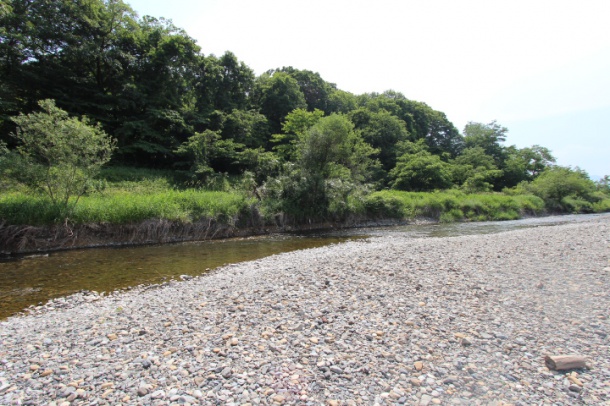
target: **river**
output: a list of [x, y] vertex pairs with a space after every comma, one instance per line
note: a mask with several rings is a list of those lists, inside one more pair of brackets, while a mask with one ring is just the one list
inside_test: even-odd
[[200, 275], [222, 265], [253, 260], [279, 253], [340, 243], [353, 239], [365, 238], [394, 233], [410, 238], [441, 237], [502, 232], [520, 228], [542, 226], [587, 220], [600, 215], [569, 215], [526, 219], [513, 221], [415, 225], [351, 229], [318, 233], [275, 235], [237, 239], [119, 248], [101, 248], [64, 251], [0, 262], [0, 319], [17, 313], [32, 305], [42, 304], [50, 299], [65, 296], [83, 290], [108, 292], [144, 284], [157, 284], [186, 275], [193, 276]]

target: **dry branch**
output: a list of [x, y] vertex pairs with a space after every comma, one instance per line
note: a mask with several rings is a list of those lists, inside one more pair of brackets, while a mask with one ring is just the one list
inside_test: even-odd
[[561, 355], [557, 356], [545, 356], [545, 363], [548, 368], [552, 370], [563, 370], [578, 369], [586, 367], [586, 361], [584, 357], [576, 355]]

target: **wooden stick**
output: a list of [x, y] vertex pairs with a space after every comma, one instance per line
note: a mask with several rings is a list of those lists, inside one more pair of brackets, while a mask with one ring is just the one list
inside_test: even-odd
[[576, 355], [561, 355], [557, 356], [545, 356], [545, 363], [548, 368], [552, 370], [563, 370], [578, 369], [586, 367], [586, 361], [584, 357]]

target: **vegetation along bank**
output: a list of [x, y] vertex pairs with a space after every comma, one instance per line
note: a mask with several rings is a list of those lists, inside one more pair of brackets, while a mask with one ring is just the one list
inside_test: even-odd
[[164, 19], [140, 17], [123, 1], [83, 1], [25, 2], [9, 0], [0, 9], [0, 252], [17, 252], [116, 243], [143, 243], [232, 236], [320, 225], [350, 225], [382, 219], [406, 220], [425, 216], [441, 221], [509, 219], [552, 212], [601, 212], [610, 210], [610, 185], [608, 176], [594, 182], [582, 169], [557, 166], [551, 151], [538, 145], [522, 148], [507, 144], [508, 129], [496, 122], [469, 122], [461, 132], [438, 110], [395, 91], [356, 95], [337, 88], [313, 71], [291, 67], [274, 68], [258, 76], [232, 53], [209, 55], [183, 30]]

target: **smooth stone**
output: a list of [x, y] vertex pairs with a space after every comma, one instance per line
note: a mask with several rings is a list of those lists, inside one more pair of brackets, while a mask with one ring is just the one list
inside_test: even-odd
[[232, 375], [233, 374], [231, 368], [227, 367], [223, 369], [221, 373], [221, 376], [226, 379], [229, 379]]

